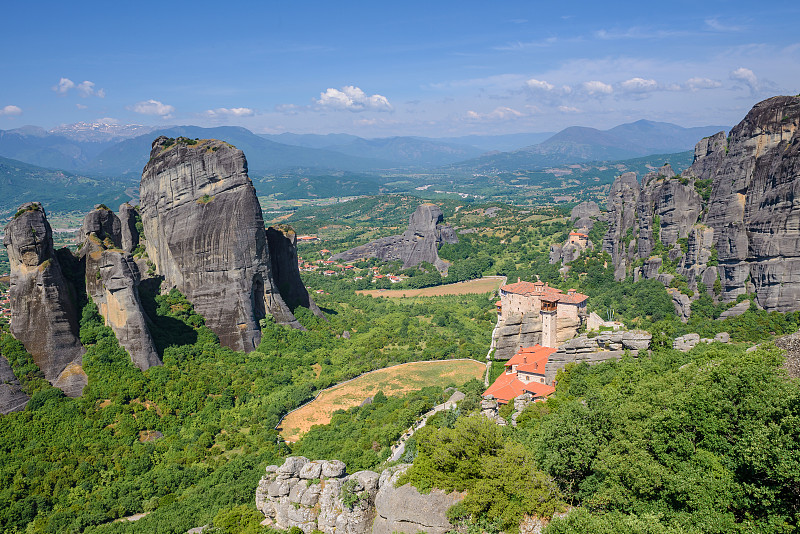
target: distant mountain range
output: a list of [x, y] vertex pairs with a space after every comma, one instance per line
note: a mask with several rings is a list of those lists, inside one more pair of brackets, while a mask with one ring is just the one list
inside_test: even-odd
[[455, 169], [466, 170], [529, 170], [580, 162], [624, 159], [660, 153], [680, 152], [691, 149], [699, 139], [727, 128], [718, 126], [684, 128], [673, 124], [641, 120], [606, 130], [583, 127], [570, 127], [555, 134], [541, 133], [435, 138], [404, 136], [370, 139], [347, 134], [296, 134], [258, 135], [242, 127], [225, 126], [209, 128], [193, 126], [175, 126], [156, 129], [139, 125], [123, 125], [100, 122], [64, 125], [49, 131], [32, 125], [0, 132], [0, 156], [43, 167], [104, 176], [138, 175], [147, 162], [152, 141], [159, 135], [222, 139], [244, 150], [251, 170], [272, 173], [296, 168], [326, 172], [345, 171], [361, 173], [410, 170], [418, 171]]
[[33, 201], [40, 201], [47, 210], [66, 211], [84, 211], [89, 207], [102, 203], [115, 208], [120, 204], [138, 196], [138, 180], [92, 177], [81, 174], [43, 168], [19, 161], [0, 157], [0, 222], [0, 227], [4, 226], [6, 218], [12, 215], [21, 204]]
[[491, 169], [504, 171], [521, 170], [533, 170], [560, 165], [591, 161], [605, 161], [627, 159], [656, 154], [676, 153], [692, 149], [700, 139], [728, 129], [724, 126], [712, 126], [685, 128], [669, 123], [640, 120], [605, 130], [577, 126], [567, 128], [540, 143], [509, 152], [485, 155], [475, 159], [458, 163], [457, 166], [462, 168]]

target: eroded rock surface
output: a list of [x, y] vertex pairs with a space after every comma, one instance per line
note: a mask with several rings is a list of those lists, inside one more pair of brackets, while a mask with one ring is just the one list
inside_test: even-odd
[[618, 361], [624, 354], [627, 349], [634, 357], [641, 350], [648, 350], [652, 336], [649, 332], [638, 330], [618, 330], [602, 332], [593, 338], [583, 334], [574, 338], [559, 346], [558, 350], [550, 356], [545, 367], [545, 383], [551, 386], [558, 371], [571, 363], [581, 363], [594, 364], [613, 359]]
[[[268, 227], [266, 233], [272, 270], [272, 275], [281, 296], [289, 308], [293, 311], [298, 305], [307, 308], [320, 318], [325, 316], [310, 296], [300, 277], [296, 244], [297, 238], [296, 234], [292, 228], [287, 226]], [[293, 316], [277, 318], [279, 322], [288, 324], [296, 320]]]
[[447, 264], [438, 257], [438, 249], [444, 243], [457, 243], [458, 239], [454, 229], [443, 223], [443, 215], [440, 208], [435, 205], [426, 203], [420, 205], [410, 217], [408, 229], [402, 235], [386, 237], [335, 255], [331, 258], [336, 261], [354, 261], [366, 258], [376, 258], [386, 261], [394, 261], [398, 260], [403, 262], [403, 268], [413, 267], [423, 262], [428, 262], [434, 265], [440, 272], [446, 270]]
[[[112, 328], [120, 344], [129, 354], [134, 364], [142, 371], [162, 363], [147, 325], [146, 316], [141, 303], [138, 291], [141, 275], [132, 255], [121, 248], [123, 241], [137, 235], [136, 242], [126, 243], [132, 251], [138, 244], [138, 234], [128, 234], [127, 238], [121, 229], [125, 226], [116, 215], [105, 206], [97, 206], [85, 216], [81, 231], [83, 241], [80, 251], [85, 268], [86, 290], [96, 305], [107, 326]], [[131, 214], [127, 213], [126, 221], [130, 220]]]
[[192, 302], [197, 312], [205, 317], [206, 323], [218, 336], [223, 345], [236, 350], [251, 351], [258, 346], [261, 336], [259, 321], [269, 313], [283, 322], [293, 323], [294, 316], [280, 295], [274, 281], [261, 209], [252, 183], [247, 174], [247, 163], [243, 152], [222, 141], [205, 140], [190, 144], [185, 140], [171, 140], [162, 136], [154, 141], [150, 159], [143, 172], [140, 190], [141, 211], [147, 253], [156, 266], [157, 273], [165, 277], [166, 287], [176, 287]]
[[339, 461], [311, 461], [303, 457], [288, 457], [282, 466], [268, 466], [256, 490], [256, 506], [266, 517], [269, 524], [281, 529], [300, 528], [307, 534], [317, 529], [327, 534], [368, 534], [389, 534], [396, 531], [414, 534], [420, 531], [437, 534], [443, 534], [453, 528], [446, 518], [446, 510], [464, 497], [456, 493], [446, 494], [435, 489], [428, 495], [421, 494], [408, 484], [397, 489], [394, 484], [408, 465], [402, 465], [387, 469], [380, 474], [370, 471], [360, 471], [347, 476], [344, 464]]
[[7, 250], [11, 268], [10, 295], [12, 313], [10, 324], [11, 333], [23, 344], [48, 381], [60, 388], [69, 396], [79, 396], [87, 381], [81, 367], [84, 349], [79, 340], [75, 288], [64, 275], [58, 258], [53, 248], [52, 231], [42, 207], [38, 202], [22, 205], [17, 214], [5, 229], [4, 244]]

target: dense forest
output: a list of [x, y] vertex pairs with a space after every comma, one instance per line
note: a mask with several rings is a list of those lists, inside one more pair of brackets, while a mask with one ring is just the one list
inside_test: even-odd
[[[571, 229], [568, 206], [532, 210], [495, 204], [479, 205], [452, 200], [442, 203], [446, 221], [459, 230], [459, 244], [442, 246], [440, 256], [452, 264], [444, 277], [428, 264], [405, 270], [373, 260], [355, 263], [356, 268], [404, 275], [401, 284], [365, 279], [343, 270], [331, 276], [304, 271], [303, 279], [327, 317], [322, 320], [301, 307], [294, 312], [306, 330], [295, 330], [263, 320], [261, 346], [249, 355], [224, 349], [183, 295], [144, 283], [140, 291], [164, 365], [139, 372], [90, 302], [84, 302], [80, 337], [87, 349], [83, 364], [90, 381], [81, 398], [70, 399], [48, 384], [20, 343], [3, 329], [0, 350], [32, 399], [24, 411], [0, 417], [0, 532], [179, 532], [210, 523], [221, 532], [267, 532], [252, 499], [264, 467], [292, 454], [347, 461], [348, 472], [385, 467], [391, 445], [418, 417], [450, 394], [436, 386], [395, 398], [377, 393], [370, 404], [335, 413], [330, 424], [315, 427], [295, 444], [286, 443], [275, 429], [281, 417], [325, 388], [367, 371], [410, 361], [485, 357], [496, 318], [492, 294], [393, 299], [364, 296], [358, 290], [385, 287], [421, 287], [488, 275], [543, 280], [562, 289], [574, 287], [590, 296], [590, 309], [653, 333], [653, 354], [595, 366], [570, 366], [558, 376], [556, 394], [520, 414], [518, 427], [500, 427], [478, 416], [483, 382], [452, 383], [467, 395], [455, 410], [437, 414], [408, 442], [402, 462], [414, 462], [405, 479], [424, 491], [434, 487], [468, 492], [468, 497], [449, 512], [460, 532], [514, 532], [525, 515], [553, 516], [572, 510], [564, 519], [554, 519], [546, 532], [792, 532], [800, 522], [800, 395], [797, 382], [782, 371], [782, 355], [769, 344], [747, 353], [749, 345], [798, 330], [800, 313], [767, 313], [754, 307], [738, 317], [715, 321], [728, 306], [707, 295], [694, 302], [689, 323], [679, 321], [665, 287], [654, 280], [614, 282], [607, 254], [590, 252], [573, 261], [565, 278], [547, 258], [550, 244], [563, 242]], [[303, 258], [321, 258], [323, 248], [336, 252], [377, 237], [401, 232], [420, 199], [408, 196], [384, 196], [300, 210], [288, 221], [301, 233], [318, 234], [322, 240], [298, 245]], [[733, 344], [699, 345], [687, 354], [671, 349], [674, 336], [693, 331], [705, 337], [729, 331]], [[589, 236], [597, 245], [604, 229], [599, 223]], [[121, 517], [148, 513], [137, 522], [114, 522]]]

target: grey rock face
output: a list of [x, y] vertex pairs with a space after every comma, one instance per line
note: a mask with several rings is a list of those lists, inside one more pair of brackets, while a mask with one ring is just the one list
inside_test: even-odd
[[421, 531], [430, 534], [444, 534], [454, 528], [447, 519], [446, 512], [450, 507], [458, 503], [463, 497], [455, 492], [447, 494], [441, 490], [434, 489], [428, 494], [420, 494], [415, 488], [408, 484], [399, 487], [395, 487], [397, 480], [408, 467], [396, 469], [393, 473], [385, 471], [381, 476], [381, 484], [375, 499], [375, 505], [377, 513], [371, 534], [392, 534], [397, 531], [407, 534], [416, 534]]
[[583, 219], [599, 218], [601, 214], [599, 207], [595, 201], [586, 201], [578, 204], [572, 209], [570, 217], [572, 221]]
[[10, 325], [11, 332], [25, 347], [44, 374], [45, 378], [71, 396], [79, 396], [87, 382], [86, 376], [81, 367], [84, 349], [79, 340], [75, 289], [64, 276], [59, 260], [53, 249], [52, 231], [40, 203], [31, 203], [21, 206], [19, 214], [6, 226], [4, 242], [8, 255], [11, 268], [10, 297], [12, 311]]
[[11, 367], [5, 357], [0, 356], [0, 414], [4, 415], [6, 414], [24, 409], [28, 402], [29, 398], [22, 390], [19, 382], [13, 372]]
[[648, 332], [640, 330], [616, 330], [618, 331], [603, 332], [591, 339], [587, 334], [582, 334], [562, 344], [555, 353], [551, 355], [545, 367], [545, 383], [551, 386], [558, 371], [570, 363], [581, 363], [594, 364], [609, 360], [622, 358], [626, 350], [630, 350], [632, 355], [637, 355], [639, 350], [646, 350], [649, 346], [652, 336]]
[[[800, 296], [800, 228], [796, 223], [800, 210], [795, 204], [800, 184], [800, 97], [774, 97], [757, 104], [738, 125], [731, 130], [727, 154], [722, 154], [720, 149], [712, 150], [713, 161], [698, 160], [690, 171], [699, 178], [712, 179], [712, 192], [705, 224], [714, 230], [714, 244], [719, 255], [723, 302], [746, 292], [746, 280], [750, 276], [760, 306], [771, 311], [786, 311], [797, 309]], [[722, 144], [716, 138], [713, 143]]]
[[[129, 354], [133, 362], [139, 369], [144, 370], [162, 363], [157, 353], [154, 342], [147, 326], [146, 317], [139, 296], [138, 289], [141, 279], [138, 267], [131, 254], [119, 248], [123, 241], [122, 225], [119, 218], [106, 207], [97, 207], [86, 215], [81, 231], [84, 239], [80, 252], [85, 266], [86, 286], [87, 293], [91, 296], [106, 324], [111, 327], [121, 345]], [[137, 244], [129, 243], [134, 249]]]
[[618, 268], [625, 259], [628, 249], [624, 239], [629, 230], [632, 232], [636, 223], [636, 211], [641, 189], [635, 174], [628, 172], [618, 177], [611, 186], [607, 202], [607, 218], [609, 226], [607, 233], [603, 238], [602, 250], [611, 254], [615, 269], [615, 278], [620, 279], [624, 278], [624, 270], [620, 278]]
[[192, 302], [197, 312], [204, 316], [207, 324], [218, 336], [222, 344], [235, 350], [251, 351], [258, 346], [261, 337], [259, 322], [268, 312], [277, 318], [294, 319], [293, 315], [281, 297], [274, 282], [261, 209], [247, 171], [247, 164], [243, 153], [229, 144], [215, 140], [204, 140], [192, 145], [179, 141], [173, 144], [163, 136], [154, 141], [150, 160], [144, 169], [140, 188], [141, 210], [147, 254], [155, 263], [158, 274], [164, 276], [167, 287], [176, 287]]
[[[336, 460], [311, 462], [302, 457], [289, 457], [282, 466], [269, 466], [256, 491], [256, 506], [273, 526], [283, 529], [299, 527], [307, 534], [316, 529], [328, 534], [365, 534], [372, 532], [383, 534], [398, 531], [414, 534], [420, 530], [441, 534], [453, 528], [446, 519], [446, 510], [462, 498], [459, 494], [445, 494], [436, 490], [425, 496], [409, 485], [395, 488], [394, 484], [407, 465], [394, 466], [380, 474], [370, 471], [360, 471], [346, 476], [343, 462]], [[351, 502], [350, 507], [344, 503], [343, 495]]]
[[[272, 275], [280, 295], [290, 309], [300, 306], [307, 308], [319, 317], [324, 318], [324, 314], [309, 295], [300, 277], [296, 244], [297, 236], [293, 229], [287, 226], [269, 227], [266, 231], [267, 240], [272, 270]], [[276, 317], [279, 323], [292, 324], [297, 323], [295, 327], [301, 327], [293, 316]]]
[[668, 292], [672, 298], [673, 304], [676, 314], [683, 322], [687, 322], [691, 314], [691, 299], [686, 295], [674, 288], [670, 288]]
[[741, 315], [747, 311], [750, 307], [750, 300], [744, 300], [721, 313], [717, 320], [724, 320], [731, 317], [735, 317]]
[[423, 262], [429, 262], [441, 271], [446, 270], [447, 264], [438, 257], [438, 249], [444, 243], [457, 243], [458, 239], [454, 229], [443, 223], [443, 214], [438, 206], [426, 203], [420, 205], [410, 217], [408, 229], [402, 235], [383, 238], [335, 255], [331, 258], [336, 261], [354, 261], [360, 259], [373, 257], [386, 261], [403, 260], [403, 268], [413, 267]]
[[136, 228], [136, 224], [138, 217], [135, 208], [128, 203], [123, 203], [119, 208], [119, 217], [121, 228], [121, 246], [122, 250], [128, 253], [133, 253], [139, 242], [140, 238], [138, 229]]

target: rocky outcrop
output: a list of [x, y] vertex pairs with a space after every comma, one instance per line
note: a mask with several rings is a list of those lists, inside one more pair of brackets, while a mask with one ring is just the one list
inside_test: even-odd
[[602, 332], [593, 338], [583, 334], [568, 341], [560, 346], [557, 351], [550, 356], [545, 367], [545, 384], [552, 385], [558, 371], [571, 363], [580, 363], [595, 364], [610, 360], [619, 360], [628, 349], [632, 355], [637, 355], [639, 350], [648, 350], [652, 336], [649, 332], [638, 330], [619, 330]]
[[601, 213], [599, 207], [595, 201], [586, 201], [578, 204], [571, 210], [570, 218], [576, 228], [582, 231], [587, 232], [592, 229], [595, 221], [601, 218]]
[[[623, 174], [613, 185], [608, 199], [609, 231], [605, 237], [603, 249], [612, 254], [617, 279], [629, 274], [633, 249], [640, 260], [647, 260], [660, 243], [662, 256], [668, 257], [676, 274], [684, 276], [690, 290], [698, 290], [700, 281], [709, 293], [719, 278], [719, 289], [713, 295], [723, 302], [734, 301], [739, 295], [755, 292], [758, 306], [770, 311], [796, 310], [800, 301], [800, 227], [796, 222], [800, 216], [800, 193], [800, 97], [773, 97], [757, 104], [726, 138], [723, 132], [701, 140], [696, 144], [693, 164], [679, 176], [674, 176], [671, 168], [665, 167], [644, 177], [636, 205], [635, 222], [631, 222], [628, 209], [635, 194], [635, 179]], [[653, 273], [642, 269], [640, 276], [651, 278]], [[625, 235], [633, 227], [634, 241]]]
[[[520, 348], [531, 346], [542, 343], [542, 322], [540, 313], [536, 311], [523, 314], [509, 314], [502, 317], [495, 332], [495, 348], [494, 359], [501, 360], [509, 360]], [[572, 319], [568, 317], [562, 317], [557, 320], [557, 339], [559, 343], [569, 340], [576, 335], [581, 324], [580, 319]]]
[[119, 208], [119, 216], [121, 231], [121, 247], [124, 252], [133, 253], [139, 243], [140, 237], [136, 224], [139, 220], [138, 214], [133, 206], [128, 203], [123, 203]]
[[[324, 318], [324, 314], [309, 295], [300, 277], [296, 244], [297, 238], [296, 234], [290, 226], [277, 226], [267, 228], [266, 233], [272, 270], [272, 275], [280, 295], [291, 310], [299, 306], [307, 308], [319, 317]], [[278, 322], [289, 323], [297, 320], [293, 317], [278, 317]]]
[[25, 408], [29, 399], [28, 395], [23, 392], [21, 386], [12, 369], [5, 357], [0, 356], [0, 414], [5, 415], [12, 412], [19, 411]]
[[711, 343], [715, 342], [726, 343], [730, 342], [730, 335], [726, 332], [720, 332], [713, 339], [707, 338], [701, 338], [699, 334], [695, 333], [688, 333], [682, 336], [677, 337], [673, 342], [673, 348], [686, 353], [700, 343]]
[[387, 469], [380, 474], [370, 471], [360, 471], [346, 476], [344, 463], [337, 461], [311, 461], [303, 457], [288, 457], [282, 466], [268, 466], [256, 490], [256, 507], [265, 515], [267, 523], [281, 529], [300, 528], [307, 534], [315, 530], [330, 534], [353, 534], [405, 532], [411, 534], [421, 531], [438, 534], [443, 534], [453, 528], [446, 518], [446, 510], [461, 500], [462, 496], [456, 493], [449, 494], [436, 490], [424, 495], [408, 484], [396, 489], [395, 484], [407, 465], [402, 465]]
[[438, 257], [438, 249], [444, 243], [456, 244], [458, 240], [455, 230], [443, 223], [443, 214], [438, 206], [427, 203], [420, 205], [410, 217], [408, 229], [402, 235], [386, 237], [335, 255], [331, 259], [344, 262], [354, 261], [366, 258], [376, 258], [386, 261], [403, 261], [403, 268], [413, 267], [427, 261], [441, 271], [446, 270], [447, 264]]
[[[625, 267], [627, 263], [627, 258], [632, 255], [634, 250], [631, 246], [631, 240], [636, 222], [636, 212], [641, 189], [635, 173], [629, 172], [623, 174], [614, 181], [610, 190], [606, 205], [607, 212], [608, 230], [603, 240], [602, 250], [609, 253], [612, 257], [615, 269], [615, 278], [620, 279], [624, 278]], [[622, 270], [622, 277], [618, 276], [620, 272], [620, 266]]]
[[[85, 288], [97, 307], [107, 326], [111, 327], [120, 344], [129, 354], [134, 364], [142, 370], [162, 364], [147, 325], [147, 319], [140, 300], [138, 289], [141, 279], [139, 269], [131, 254], [121, 248], [124, 240], [137, 236], [137, 240], [126, 244], [132, 251], [138, 244], [138, 234], [130, 234], [125, 238], [122, 221], [106, 206], [96, 206], [85, 218], [81, 229], [82, 243], [80, 252], [85, 271]], [[127, 210], [126, 223], [130, 221], [130, 212]]]
[[[719, 157], [714, 166], [706, 165], [702, 177], [713, 179], [712, 190], [705, 224], [714, 230], [714, 242], [719, 258], [723, 301], [731, 300], [746, 292], [748, 279], [752, 282], [760, 306], [771, 311], [797, 310], [800, 299], [800, 227], [796, 224], [800, 213], [797, 201], [800, 182], [800, 97], [775, 97], [757, 104], [738, 125], [731, 130], [726, 154]], [[701, 171], [692, 169], [699, 178]]]
[[79, 340], [75, 288], [64, 275], [58, 257], [53, 249], [52, 232], [42, 207], [38, 202], [22, 205], [5, 230], [4, 244], [7, 250], [11, 268], [10, 295], [12, 314], [10, 324], [11, 332], [25, 347], [48, 381], [60, 388], [69, 396], [79, 396], [87, 382], [86, 376], [81, 367], [84, 349]]
[[164, 277], [166, 287], [177, 287], [192, 303], [196, 311], [205, 317], [206, 323], [219, 337], [221, 344], [236, 350], [250, 351], [258, 346], [261, 336], [259, 321], [269, 313], [283, 322], [294, 324], [294, 316], [282, 298], [274, 281], [261, 209], [252, 183], [247, 174], [247, 163], [243, 152], [224, 142], [216, 140], [193, 141], [181, 138], [174, 140], [162, 136], [154, 141], [149, 162], [144, 168], [140, 188], [141, 213], [148, 256], [155, 264], [157, 273]]
[[434, 488], [429, 494], [422, 494], [409, 484], [395, 487], [399, 478], [409, 466], [400, 466], [383, 471], [379, 480], [379, 489], [375, 498], [376, 515], [371, 534], [392, 534], [396, 532], [407, 534], [416, 534], [421, 531], [430, 534], [444, 534], [454, 529], [447, 518], [446, 511], [463, 499], [463, 495], [454, 492], [448, 493]]

